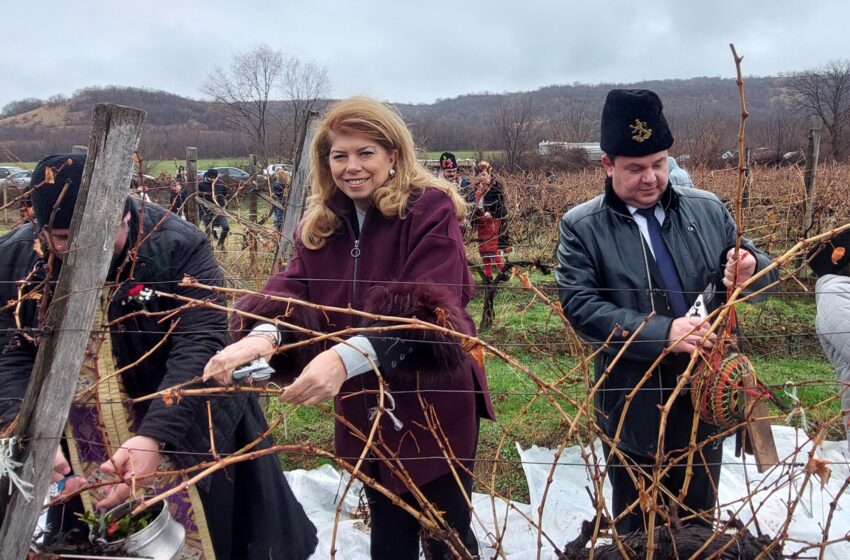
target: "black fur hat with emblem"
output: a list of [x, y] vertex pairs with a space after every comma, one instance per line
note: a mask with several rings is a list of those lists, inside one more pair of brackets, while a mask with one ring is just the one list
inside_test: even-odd
[[660, 152], [669, 148], [673, 143], [673, 137], [662, 110], [663, 106], [661, 100], [655, 92], [648, 90], [637, 90], [615, 89], [609, 91], [603, 108], [601, 120], [601, 139], [600, 143], [602, 151], [610, 156], [618, 156], [639, 157]]

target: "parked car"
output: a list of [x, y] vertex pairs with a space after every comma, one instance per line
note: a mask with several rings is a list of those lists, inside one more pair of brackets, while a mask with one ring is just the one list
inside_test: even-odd
[[2, 180], [2, 183], [7, 186], [14, 187], [20, 190], [26, 190], [30, 184], [30, 179], [33, 173], [32, 171], [27, 170], [23, 170], [11, 174], [6, 178]]
[[219, 173], [219, 175], [224, 175], [228, 176], [232, 180], [241, 182], [247, 180], [252, 177], [246, 172], [241, 169], [234, 167], [214, 167]]
[[286, 172], [291, 175], [294, 171], [294, 167], [292, 164], [284, 163], [274, 163], [276, 164], [271, 164], [265, 169], [264, 174], [269, 177], [275, 174], [278, 170], [282, 170]]
[[[218, 170], [220, 178], [226, 181], [237, 182], [243, 182], [250, 179], [251, 175], [241, 169], [234, 167], [213, 167], [212, 169]], [[205, 173], [209, 170], [198, 171], [198, 181], [202, 181]]]
[[12, 174], [20, 172], [25, 170], [16, 166], [0, 166], [0, 180], [5, 179], [11, 176]]

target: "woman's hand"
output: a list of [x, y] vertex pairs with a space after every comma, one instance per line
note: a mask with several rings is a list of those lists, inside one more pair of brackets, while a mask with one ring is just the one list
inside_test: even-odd
[[296, 380], [282, 392], [279, 398], [280, 401], [304, 405], [314, 405], [332, 398], [339, 393], [341, 387], [347, 378], [345, 367], [339, 355], [333, 350], [326, 350], [310, 361]]
[[[129, 483], [134, 477], [143, 479], [157, 471], [160, 463], [160, 449], [159, 442], [152, 438], [145, 436], [134, 436], [124, 443], [109, 460], [100, 465], [100, 470], [104, 473], [114, 475], [128, 482], [123, 482], [113, 485], [104, 499], [96, 503], [95, 507], [99, 509], [109, 509], [122, 503], [129, 497], [132, 491]], [[146, 481], [140, 480], [138, 486], [146, 485]]]
[[275, 348], [274, 342], [263, 336], [246, 336], [237, 342], [227, 346], [210, 358], [204, 369], [203, 376], [204, 382], [212, 379], [220, 385], [226, 385], [232, 383], [232, 372], [238, 367], [259, 358]]

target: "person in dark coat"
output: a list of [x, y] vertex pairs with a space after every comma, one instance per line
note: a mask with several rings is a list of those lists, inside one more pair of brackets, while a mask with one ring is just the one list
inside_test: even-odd
[[[278, 169], [275, 174], [275, 181], [271, 188], [274, 201], [278, 203], [282, 208], [285, 204], [287, 191], [290, 179], [288, 173], [282, 169]], [[283, 209], [273, 205], [272, 208], [273, 224], [274, 230], [278, 232], [281, 230], [284, 212]]]
[[[333, 105], [319, 126], [312, 147], [312, 193], [297, 236], [295, 252], [286, 269], [269, 280], [262, 294], [291, 296], [317, 304], [358, 309], [385, 316], [412, 317], [452, 328], [466, 335], [475, 335], [474, 323], [465, 308], [473, 292], [459, 225], [467, 206], [452, 186], [434, 177], [416, 161], [412, 137], [397, 112], [372, 99], [354, 98]], [[469, 554], [477, 555], [477, 541], [470, 527], [469, 493], [477, 443], [480, 418], [494, 418], [482, 366], [465, 352], [455, 337], [434, 331], [413, 330], [364, 333], [327, 348], [313, 343], [272, 360], [277, 369], [301, 374], [283, 393], [281, 400], [310, 406], [334, 397], [335, 410], [346, 422], [336, 421], [335, 440], [336, 454], [352, 465], [365, 453], [365, 472], [418, 510], [423, 507], [411, 491], [414, 485], [441, 512], [447, 528], [454, 529]], [[366, 488], [371, 514], [371, 558], [415, 559], [419, 555], [420, 526], [416, 519], [395, 505], [376, 489]], [[304, 336], [235, 316], [231, 326], [240, 340], [211, 359], [203, 375], [227, 381], [234, 367]], [[337, 311], [320, 312], [258, 296], [248, 296], [238, 301], [237, 310], [308, 327], [317, 333], [374, 325], [373, 321]], [[369, 434], [378, 406], [379, 378], [371, 364], [376, 364], [387, 387], [375, 450], [364, 450], [364, 434]], [[422, 541], [432, 558], [452, 558], [444, 537], [430, 534]]]
[[[157, 205], [128, 197], [95, 324], [102, 324], [110, 336], [92, 336], [70, 413], [65, 442], [56, 455], [53, 481], [65, 480], [65, 495], [71, 494], [88, 480], [126, 479], [168, 469], [189, 469], [212, 460], [207, 401], [211, 405], [212, 431], [217, 452], [224, 457], [258, 438], [268, 428], [256, 399], [245, 394], [224, 399], [187, 397], [170, 402], [160, 399], [129, 404], [129, 400], [187, 382], [201, 373], [207, 360], [226, 344], [226, 313], [202, 307], [178, 309], [184, 304], [154, 291], [223, 303], [221, 294], [179, 284], [186, 275], [220, 287], [224, 280], [205, 236], [197, 228]], [[50, 285], [57, 278], [69, 245], [69, 229], [85, 162], [83, 154], [63, 154], [42, 159], [33, 174], [31, 196], [37, 222], [22, 225], [0, 239], [0, 350], [0, 423], [7, 425], [15, 419], [27, 387], [38, 347], [44, 306], [50, 302]], [[187, 529], [187, 543], [197, 558], [307, 558], [317, 543], [315, 530], [286, 483], [278, 460], [274, 454], [228, 467], [201, 480], [197, 486], [168, 498], [173, 514]], [[117, 481], [104, 495], [82, 492], [65, 509], [54, 507], [48, 516], [53, 532], [68, 530], [70, 511], [111, 508], [131, 496], [130, 484]], [[157, 493], [182, 483], [186, 477], [139, 481], [139, 491], [151, 484]], [[266, 438], [255, 449], [268, 448], [271, 442]], [[110, 373], [121, 367], [120, 382]], [[67, 191], [57, 204], [63, 187]]]
[[[722, 202], [712, 193], [669, 185], [667, 157], [673, 138], [662, 111], [661, 99], [651, 90], [617, 90], [609, 92], [602, 112], [601, 131], [602, 162], [607, 175], [603, 194], [566, 212], [561, 221], [556, 276], [562, 308], [578, 335], [602, 350], [595, 355], [596, 379], [605, 379], [595, 394], [598, 426], [602, 429], [608, 478], [613, 488], [612, 513], [619, 533], [645, 529], [639, 490], [651, 484], [653, 470], [682, 459], [691, 443], [698, 446], [681, 517], [697, 512], [705, 521], [713, 518], [722, 457], [721, 439], [705, 443], [720, 430], [698, 419], [688, 394], [681, 393], [673, 403], [662, 435], [661, 412], [692, 354], [708, 334], [708, 323], [689, 312], [697, 297], [713, 284], [719, 294], [707, 302], [709, 313], [723, 303], [722, 288], [733, 284], [736, 259], [740, 283], [768, 265], [771, 259], [744, 238], [740, 252], [736, 254], [736, 223]], [[677, 497], [684, 484], [686, 467], [681, 463], [660, 480], [671, 496]], [[749, 289], [759, 290], [777, 279], [775, 270], [756, 281]], [[642, 379], [665, 350], [669, 350], [646, 381]], [[615, 441], [622, 457], [613, 453], [610, 444]], [[712, 347], [713, 334], [705, 341], [705, 349]], [[624, 342], [636, 335], [620, 357]], [[641, 383], [633, 398], [628, 395]]]
[[[198, 195], [200, 199], [207, 202], [212, 208], [199, 203], [199, 214], [207, 235], [217, 239], [217, 249], [223, 250], [230, 230], [228, 218], [225, 211], [228, 191], [225, 182], [220, 179], [218, 169], [209, 169], [204, 174], [203, 181], [198, 184]], [[220, 233], [216, 233], [216, 228], [220, 228]]]
[[169, 186], [170, 191], [169, 210], [181, 217], [181, 218], [186, 219], [187, 213], [186, 203], [189, 195], [183, 186], [182, 181], [179, 177], [173, 180], [172, 180]]

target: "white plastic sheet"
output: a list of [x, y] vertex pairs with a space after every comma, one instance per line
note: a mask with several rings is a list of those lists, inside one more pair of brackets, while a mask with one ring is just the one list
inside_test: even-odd
[[[774, 490], [781, 481], [780, 491], [756, 491], [753, 503], [761, 529], [771, 536], [776, 534], [788, 516], [788, 503], [799, 494], [811, 445], [804, 433], [789, 427], [773, 426], [780, 459], [786, 463], [797, 463], [801, 466], [775, 469], [761, 476], [751, 463], [745, 467], [741, 459], [734, 457], [734, 440], [725, 441], [724, 457], [719, 496], [724, 509], [738, 510], [740, 505], [734, 502], [747, 494], [745, 472], [752, 490], [762, 487]], [[837, 498], [839, 505], [833, 515], [829, 539], [843, 539], [850, 528], [850, 490], [838, 496], [839, 489], [849, 476], [847, 442], [824, 442], [814, 456], [826, 461], [833, 474], [823, 489], [818, 478], [813, 477], [803, 495], [804, 499], [794, 512], [784, 550], [786, 555], [805, 546], [796, 541], [820, 542], [831, 502]], [[570, 447], [563, 451], [546, 495], [542, 527], [548, 537], [560, 548], [577, 536], [582, 521], [593, 518], [595, 511], [586, 489], [592, 485], [578, 447]], [[531, 504], [514, 503], [511, 509], [502, 501], [496, 501], [496, 519], [503, 535], [502, 546], [506, 560], [535, 558], [539, 532], [525, 520], [522, 514], [537, 522], [538, 511], [555, 454], [553, 450], [533, 446], [525, 450], [518, 447], [529, 489]], [[285, 473], [293, 490], [318, 528], [320, 544], [313, 558], [328, 558], [337, 502], [348, 478], [328, 465], [311, 471], [296, 471]], [[361, 519], [356, 516], [360, 484], [356, 482], [343, 505], [336, 541], [337, 559], [369, 559], [369, 534]], [[488, 495], [473, 494], [474, 525], [483, 559], [494, 557], [493, 540], [496, 534], [492, 502]], [[824, 558], [831, 560], [850, 559], [850, 541], [829, 545]], [[554, 550], [543, 537], [542, 559], [555, 559]], [[738, 518], [746, 523], [752, 515], [750, 506], [736, 513]], [[603, 493], [610, 504], [610, 488], [606, 486]], [[815, 557], [818, 551], [814, 550], [805, 555]], [[597, 456], [601, 457], [601, 448], [597, 445]]]

